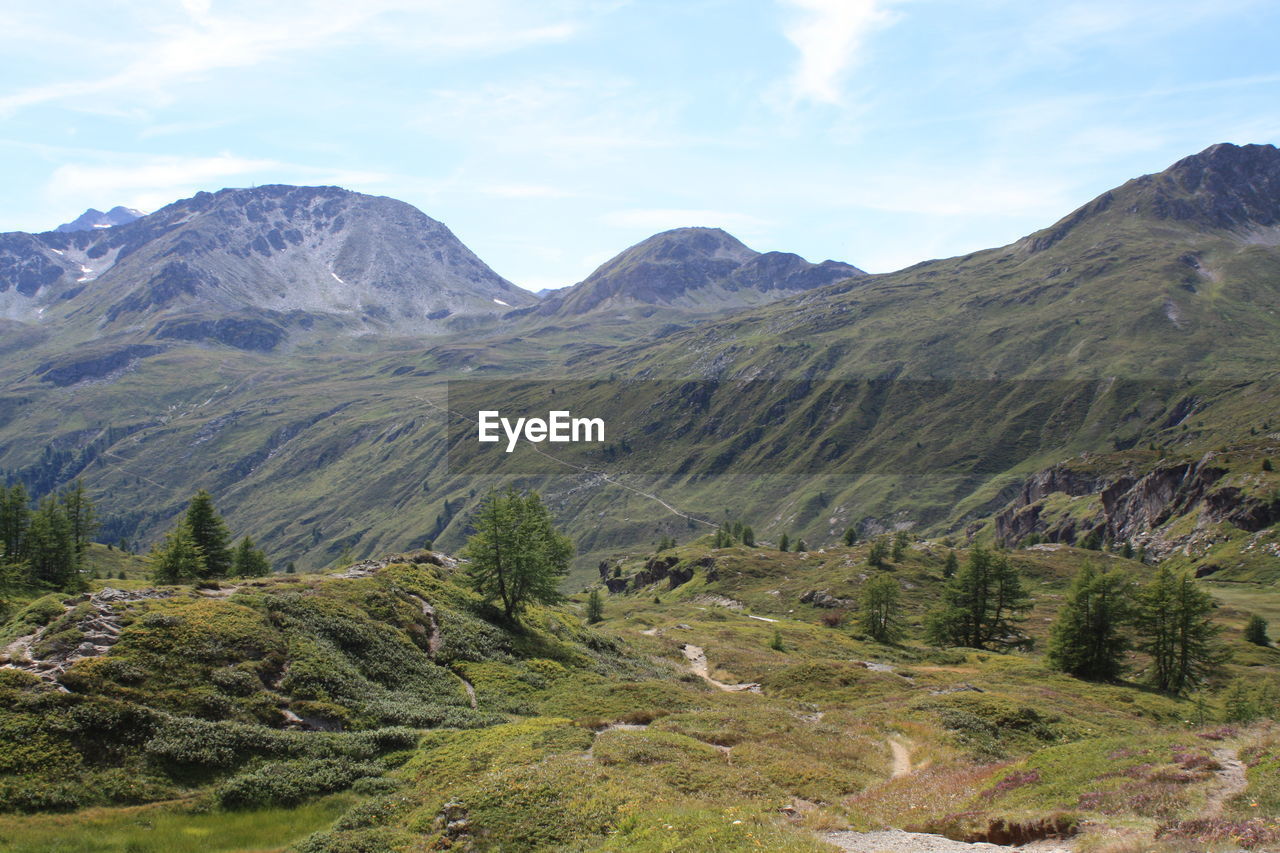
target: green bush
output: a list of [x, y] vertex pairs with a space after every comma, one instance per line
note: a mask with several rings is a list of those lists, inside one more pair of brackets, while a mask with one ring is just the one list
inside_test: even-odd
[[358, 779], [380, 775], [383, 771], [380, 765], [354, 761], [348, 758], [335, 758], [269, 762], [250, 772], [239, 775], [219, 785], [214, 794], [217, 803], [224, 809], [248, 809], [272, 806], [295, 806], [311, 796], [344, 790]]

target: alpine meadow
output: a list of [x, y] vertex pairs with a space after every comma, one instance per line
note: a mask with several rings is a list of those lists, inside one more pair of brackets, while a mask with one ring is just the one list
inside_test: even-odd
[[[0, 850], [22, 853], [264, 853], [884, 851], [1086, 853], [1280, 851], [1280, 172], [1269, 51], [1254, 51], [1270, 12], [1178, 4], [1165, 20], [1140, 3], [1057, 3], [1053, 28], [1013, 37], [1029, 7], [809, 0], [733, 4], [514, 3], [326, 5], [285, 18], [227, 2], [128, 12], [112, 3], [76, 24], [106, 27], [96, 47], [58, 9], [13, 12], [13, 82], [0, 84], [0, 145], [51, 173], [41, 191], [14, 174], [11, 206], [74, 199], [84, 214], [54, 229], [0, 232]], [[1019, 134], [1092, 111], [1115, 121], [1019, 156], [1070, 164], [1145, 156], [1153, 172], [1094, 186], [1003, 245], [925, 261], [993, 209], [1039, 210], [1061, 176], [1011, 190], [999, 169], [977, 169], [947, 198], [946, 163], [894, 142], [909, 134], [973, 155], [970, 122]], [[1034, 106], [929, 99], [957, 62], [976, 92], [1071, 55], [1087, 42], [1106, 86], [1087, 90], [1093, 67], [1072, 66]], [[864, 257], [825, 261], [812, 251], [860, 210], [909, 233], [915, 263]], [[1230, 78], [1152, 70], [1199, 25], [1216, 46], [1220, 14], [1243, 34]], [[40, 42], [109, 69], [70, 83], [33, 50]], [[1223, 132], [1163, 160], [1150, 152], [1210, 118]], [[577, 252], [591, 262], [556, 288], [527, 271]], [[624, 198], [577, 229], [573, 246], [550, 246], [543, 229]], [[465, 183], [471, 248], [440, 220]], [[843, 156], [879, 151], [860, 188], [841, 184]], [[907, 38], [928, 14], [953, 23], [946, 43]], [[223, 153], [142, 155], [204, 134]], [[393, 151], [434, 133], [449, 140], [392, 169]], [[1187, 104], [1158, 124], [1142, 111], [1172, 92]], [[1109, 38], [1149, 20], [1127, 59]], [[617, 183], [551, 185], [556, 168]], [[911, 83], [916, 113], [906, 118], [889, 104]], [[405, 200], [331, 185], [405, 187]], [[709, 14], [729, 29], [684, 42]], [[800, 56], [788, 77], [770, 64], [784, 48]], [[598, 253], [599, 227], [633, 235]], [[1152, 87], [1137, 97], [1117, 81], [1128, 72]], [[766, 249], [790, 233], [808, 255]], [[566, 112], [589, 92], [591, 122]], [[786, 13], [782, 36], [753, 29]], [[586, 48], [612, 27], [628, 38]]]

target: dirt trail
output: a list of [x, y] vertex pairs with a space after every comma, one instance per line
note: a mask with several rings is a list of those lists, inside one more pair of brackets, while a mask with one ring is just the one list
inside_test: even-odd
[[827, 842], [849, 853], [972, 853], [976, 851], [1009, 851], [1015, 848], [983, 843], [969, 843], [954, 841], [943, 836], [921, 833], [914, 833], [897, 830], [886, 830], [874, 832], [830, 832], [823, 836]]
[[1219, 817], [1224, 810], [1227, 801], [1245, 790], [1248, 784], [1245, 765], [1240, 761], [1236, 750], [1224, 747], [1213, 750], [1214, 759], [1222, 766], [1220, 770], [1216, 771], [1216, 788], [1209, 793], [1202, 817]]
[[892, 777], [896, 778], [908, 775], [913, 772], [910, 751], [907, 745], [896, 739], [888, 739], [888, 743], [893, 757]]
[[682, 651], [689, 663], [690, 671], [719, 689], [728, 692], [761, 692], [760, 685], [756, 683], [727, 684], [711, 677], [705, 652], [701, 647], [690, 644], [682, 645]]

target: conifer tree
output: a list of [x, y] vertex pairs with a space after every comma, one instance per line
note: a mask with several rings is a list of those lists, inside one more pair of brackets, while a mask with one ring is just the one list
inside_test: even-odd
[[199, 548], [203, 561], [203, 572], [200, 577], [213, 578], [228, 576], [232, 567], [232, 555], [229, 543], [230, 535], [226, 525], [214, 506], [212, 496], [202, 488], [192, 497], [185, 516], [185, 522], [193, 542]]
[[1100, 571], [1090, 562], [1084, 565], [1074, 580], [1051, 631], [1047, 654], [1049, 666], [1081, 678], [1096, 680], [1115, 680], [1123, 671], [1123, 660], [1130, 643], [1123, 626], [1129, 615], [1129, 581], [1119, 572]]
[[148, 557], [154, 579], [157, 583], [172, 584], [187, 583], [199, 578], [209, 576], [203, 554], [188, 523], [183, 519], [167, 534], [162, 542], [157, 544]]
[[784, 532], [781, 537], [779, 543], [779, 550], [785, 552], [789, 550], [790, 543], [788, 534]]
[[944, 579], [950, 579], [955, 575], [959, 567], [958, 559], [954, 551], [949, 551], [943, 567], [943, 575]]
[[983, 649], [993, 645], [1005, 647], [1026, 645], [1027, 640], [1015, 629], [1021, 613], [1029, 607], [1029, 598], [1022, 586], [1020, 575], [1005, 553], [992, 553], [976, 545], [970, 552], [968, 561], [944, 587], [941, 603], [926, 617], [926, 635], [929, 642], [939, 646], [955, 645]]
[[857, 530], [852, 526], [846, 528], [843, 534], [842, 540], [845, 546], [851, 547], [858, 541]]
[[294, 561], [289, 561], [286, 565], [285, 569], [285, 573], [290, 575], [295, 574], [297, 570], [296, 565]]
[[881, 574], [865, 584], [860, 594], [858, 620], [860, 628], [875, 641], [882, 643], [896, 642], [901, 636], [900, 607], [900, 594], [898, 582], [890, 574]]
[[748, 525], [744, 525], [742, 529], [742, 544], [748, 547], [755, 547], [754, 531], [752, 527]]
[[42, 500], [35, 513], [31, 515], [30, 525], [26, 533], [26, 551], [29, 574], [33, 582], [45, 584], [68, 591], [74, 591], [80, 587], [79, 562], [68, 519], [63, 508], [52, 495]]
[[1261, 646], [1266, 646], [1270, 645], [1268, 634], [1268, 624], [1267, 620], [1256, 614], [1251, 614], [1244, 630], [1244, 639], [1248, 642]]
[[872, 542], [868, 552], [867, 561], [868, 565], [878, 568], [883, 568], [888, 554], [888, 546], [882, 538], [877, 538]]
[[593, 587], [588, 598], [586, 613], [588, 624], [596, 624], [603, 620], [603, 604], [599, 589], [598, 587]]
[[20, 482], [7, 489], [0, 487], [0, 554], [5, 560], [15, 563], [24, 559], [26, 554], [25, 541], [31, 518], [30, 500], [23, 484]]
[[800, 553], [807, 551], [807, 545], [804, 539], [798, 539], [795, 548], [795, 552]]
[[507, 620], [514, 620], [530, 602], [550, 603], [559, 600], [558, 581], [567, 573], [573, 550], [572, 542], [554, 529], [550, 515], [536, 492], [523, 494], [513, 488], [504, 493], [490, 493], [482, 502], [472, 520], [475, 531], [463, 549], [462, 555], [469, 560], [466, 573], [471, 586], [486, 600], [499, 600]]
[[1151, 657], [1148, 680], [1157, 689], [1176, 694], [1189, 690], [1217, 669], [1225, 659], [1225, 653], [1215, 640], [1221, 629], [1208, 618], [1216, 606], [1211, 597], [1197, 585], [1187, 572], [1176, 573], [1163, 565], [1138, 594], [1135, 622], [1138, 633], [1137, 648]]
[[270, 564], [264, 552], [255, 546], [250, 536], [246, 535], [240, 541], [233, 554], [231, 574], [237, 577], [263, 577], [270, 574]]
[[74, 484], [63, 492], [60, 499], [71, 527], [71, 533], [77, 553], [82, 554], [99, 527], [94, 506], [85, 491], [82, 479], [77, 479]]

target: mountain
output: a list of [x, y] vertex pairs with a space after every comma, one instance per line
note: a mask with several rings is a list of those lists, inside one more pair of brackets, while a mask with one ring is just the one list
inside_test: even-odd
[[104, 213], [93, 208], [87, 209], [81, 216], [69, 223], [65, 223], [57, 227], [55, 231], [65, 233], [106, 228], [126, 224], [146, 215], [145, 212], [136, 209], [117, 206]]
[[[116, 265], [89, 286], [133, 262], [178, 304], [206, 305], [202, 322], [229, 323], [255, 307], [235, 302], [210, 258], [265, 265], [293, 256], [200, 249], [196, 236], [218, 247], [220, 218], [206, 216], [184, 248], [186, 262], [220, 281], [193, 289], [227, 298], [225, 305], [166, 284], [163, 252], [148, 265], [129, 238], [154, 247], [148, 223], [165, 211], [105, 232], [64, 235], [66, 257], [50, 252], [49, 235], [8, 235], [12, 256], [27, 251], [34, 261], [2, 267], [14, 282], [0, 300], [48, 293], [46, 313], [65, 321], [11, 323], [0, 337], [0, 468], [43, 493], [83, 475], [89, 488], [129, 508], [106, 520], [104, 535], [151, 541], [198, 485], [209, 488], [240, 527], [257, 530], [268, 549], [314, 569], [344, 552], [382, 553], [433, 539], [448, 548], [464, 541], [469, 510], [490, 485], [538, 486], [579, 543], [579, 580], [603, 555], [666, 535], [681, 538], [726, 515], [753, 522], [758, 536], [803, 535], [814, 547], [835, 541], [849, 525], [869, 535], [901, 527], [956, 536], [1073, 538], [1098, 529], [1151, 539], [1151, 553], [1197, 565], [1227, 551], [1181, 550], [1191, 542], [1178, 529], [1154, 534], [1149, 525], [1203, 525], [1199, 539], [1252, 560], [1266, 554], [1234, 520], [1269, 518], [1269, 491], [1280, 487], [1260, 461], [1280, 453], [1273, 436], [1280, 346], [1280, 240], [1275, 239], [1274, 173], [1280, 153], [1270, 146], [1219, 146], [1116, 188], [1055, 223], [1007, 246], [925, 263], [890, 274], [857, 276], [720, 316], [689, 314], [663, 325], [618, 320], [613, 306], [642, 304], [632, 293], [678, 306], [708, 280], [746, 282], [743, 271], [767, 259], [714, 229], [660, 235], [605, 266], [573, 302], [557, 293], [531, 311], [479, 314], [462, 329], [450, 318], [415, 339], [369, 321], [356, 345], [341, 345], [342, 315], [314, 314], [313, 345], [218, 347], [161, 334], [171, 308], [146, 303], [112, 318], [84, 304], [85, 294], [57, 300], [74, 240], [121, 240]], [[530, 452], [467, 460], [452, 452], [449, 426], [460, 428], [474, 407], [546, 412], [553, 390], [557, 409], [610, 416], [608, 445], [560, 451], [564, 464]], [[1211, 452], [1228, 461], [1226, 478], [1150, 512], [1108, 512], [1078, 487], [1046, 493], [1047, 472], [1068, 461], [1082, 482], [1114, 485], [1119, 496], [1156, 469], [1193, 470]], [[548, 302], [567, 312], [588, 304], [596, 288], [611, 295], [567, 319], [538, 316]], [[243, 239], [244, 205], [229, 206], [229, 232]], [[274, 321], [295, 342], [307, 332], [286, 317]], [[177, 220], [189, 205], [215, 206], [213, 196], [178, 203]], [[650, 268], [652, 285], [629, 270]], [[254, 328], [224, 332], [255, 339]]]
[[510, 308], [536, 304], [536, 298], [497, 275], [440, 223], [403, 202], [327, 187], [266, 186], [199, 194], [124, 225], [91, 231], [0, 234], [0, 309], [7, 318], [35, 324], [56, 323], [80, 327], [84, 336], [99, 338], [118, 332], [137, 338], [213, 340], [244, 348], [268, 350], [289, 336], [312, 338], [332, 333], [424, 334], [500, 314]]
[[569, 288], [549, 294], [534, 312], [540, 316], [573, 317], [596, 312], [624, 313], [655, 308], [675, 309], [688, 313], [713, 314], [764, 303], [865, 273], [851, 265], [833, 261], [813, 264], [794, 254], [777, 252], [757, 253], [719, 228], [681, 228], [654, 235], [604, 263], [585, 280]]

